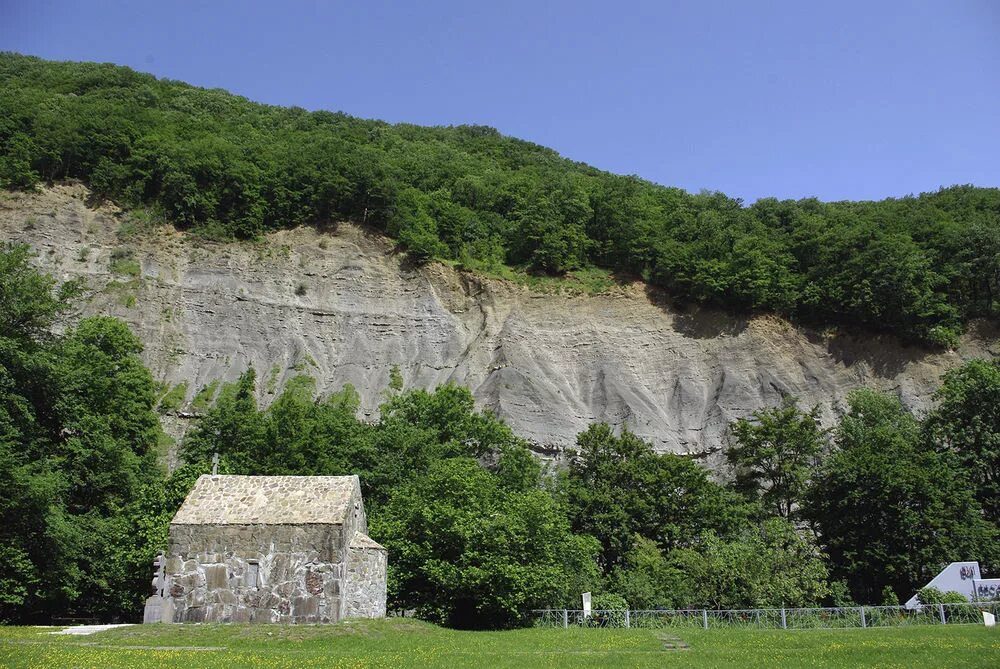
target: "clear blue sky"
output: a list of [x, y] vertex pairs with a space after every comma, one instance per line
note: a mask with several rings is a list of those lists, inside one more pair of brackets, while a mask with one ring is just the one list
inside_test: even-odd
[[959, 182], [1000, 187], [1000, 0], [775, 2], [700, 2], [472, 1], [242, 2], [0, 0], [0, 48], [55, 59], [107, 61], [203, 86], [221, 87], [266, 103], [345, 111], [352, 115], [426, 124], [479, 123], [556, 149], [566, 156], [606, 169], [692, 190], [718, 190], [751, 201], [761, 196], [868, 199], [916, 193]]

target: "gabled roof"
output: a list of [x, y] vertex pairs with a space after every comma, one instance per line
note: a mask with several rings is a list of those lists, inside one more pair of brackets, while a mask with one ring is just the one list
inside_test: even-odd
[[173, 525], [343, 524], [351, 508], [351, 499], [355, 492], [360, 501], [360, 487], [358, 476], [267, 476], [203, 475], [198, 480], [171, 522]]
[[360, 549], [358, 550], [370, 549], [386, 551], [387, 549], [366, 535], [360, 532], [356, 532], [349, 546], [350, 549]]

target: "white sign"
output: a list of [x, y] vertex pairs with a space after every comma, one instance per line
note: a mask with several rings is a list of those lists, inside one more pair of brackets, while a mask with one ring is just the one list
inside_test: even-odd
[[973, 581], [974, 585], [974, 598], [979, 601], [993, 601], [1000, 600], [1000, 579], [995, 578], [993, 579], [977, 579]]
[[592, 612], [591, 601], [591, 592], [582, 593], [582, 602], [584, 617], [585, 619], [590, 617]]
[[[964, 595], [971, 601], [974, 597], [974, 582], [981, 579], [979, 564], [973, 560], [968, 562], [953, 562], [946, 567], [932, 580], [925, 586], [936, 588], [942, 592], [955, 591]], [[903, 605], [908, 609], [918, 608], [920, 604], [916, 594]], [[982, 600], [986, 597], [978, 597]]]
[[984, 619], [984, 625], [988, 627], [994, 627], [996, 624], [996, 620], [994, 614], [985, 611], [981, 611]]

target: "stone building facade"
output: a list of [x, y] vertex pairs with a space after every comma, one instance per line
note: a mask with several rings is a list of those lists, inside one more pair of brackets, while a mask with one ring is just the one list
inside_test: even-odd
[[170, 524], [168, 548], [155, 585], [157, 591], [147, 602], [144, 622], [226, 622], [327, 623], [350, 617], [378, 618], [385, 616], [387, 550], [367, 536], [367, 525], [358, 476], [206, 476], [201, 476]]

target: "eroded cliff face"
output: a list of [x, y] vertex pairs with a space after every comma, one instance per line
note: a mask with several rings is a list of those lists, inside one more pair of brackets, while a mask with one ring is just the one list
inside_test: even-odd
[[[556, 452], [574, 442], [575, 435], [595, 420], [624, 425], [663, 450], [697, 454], [721, 445], [730, 422], [792, 394], [807, 406], [818, 405], [827, 425], [840, 413], [849, 390], [865, 385], [895, 392], [915, 411], [926, 410], [942, 373], [970, 356], [991, 357], [998, 348], [997, 332], [982, 325], [973, 329], [956, 352], [939, 353], [901, 345], [892, 337], [824, 336], [771, 317], [742, 318], [709, 309], [679, 309], [639, 283], [597, 297], [539, 294], [506, 282], [485, 279], [437, 264], [415, 269], [383, 239], [349, 224], [323, 230], [299, 229], [272, 233], [262, 243], [213, 244], [163, 226], [134, 233], [134, 222], [110, 205], [88, 206], [89, 192], [81, 185], [61, 185], [33, 194], [2, 194], [0, 201], [0, 236], [36, 248], [39, 265], [61, 279], [84, 278], [92, 291], [82, 312], [115, 315], [127, 321], [147, 345], [143, 356], [156, 378], [171, 386], [187, 381], [186, 402], [212, 380], [233, 380], [250, 365], [257, 369], [261, 399], [267, 403], [291, 376], [308, 372], [324, 394], [351, 382], [361, 395], [363, 416], [373, 418], [388, 386], [390, 370], [397, 365], [407, 387], [431, 388], [448, 380], [471, 387], [480, 405], [493, 411], [542, 450]], [[177, 436], [189, 421], [175, 415], [167, 417], [167, 428]]]

